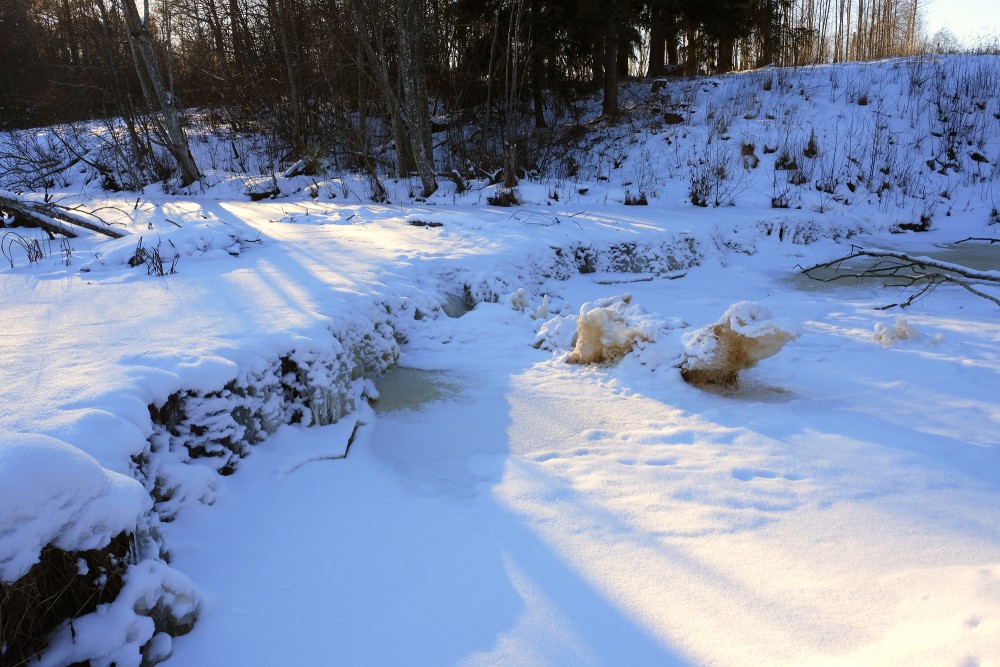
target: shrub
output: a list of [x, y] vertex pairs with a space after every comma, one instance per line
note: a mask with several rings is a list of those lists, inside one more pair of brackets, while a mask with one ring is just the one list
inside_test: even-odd
[[515, 189], [511, 188], [501, 188], [493, 195], [487, 197], [487, 201], [490, 205], [504, 207], [509, 207], [518, 205], [521, 203], [518, 195]]
[[819, 153], [818, 145], [816, 140], [815, 131], [812, 130], [808, 141], [803, 151], [803, 156], [807, 158], [815, 158]]
[[176, 266], [179, 260], [179, 254], [175, 254], [170, 260], [168, 265], [164, 264], [164, 259], [161, 253], [161, 243], [151, 250], [143, 247], [142, 237], [140, 237], [134, 255], [128, 261], [129, 266], [136, 267], [144, 264], [147, 268], [147, 274], [162, 277], [166, 275], [176, 273]]

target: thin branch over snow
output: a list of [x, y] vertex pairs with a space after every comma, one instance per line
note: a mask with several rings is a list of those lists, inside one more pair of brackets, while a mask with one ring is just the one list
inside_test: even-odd
[[[972, 283], [983, 283], [991, 285], [1000, 285], [1000, 271], [979, 271], [963, 266], [926, 257], [915, 257], [902, 252], [878, 250], [867, 250], [852, 246], [852, 252], [845, 256], [806, 268], [797, 267], [809, 278], [823, 282], [831, 282], [847, 279], [869, 280], [878, 279], [884, 281], [885, 287], [919, 288], [904, 301], [883, 306], [878, 309], [884, 310], [895, 307], [905, 308], [943, 284], [954, 284], [999, 306], [1000, 299], [973, 287]], [[842, 268], [843, 263], [860, 258], [877, 260], [869, 266], [844, 272]], [[971, 237], [962, 241], [981, 241], [997, 244], [1000, 239], [978, 238]], [[817, 275], [827, 270], [837, 271], [832, 275]]]

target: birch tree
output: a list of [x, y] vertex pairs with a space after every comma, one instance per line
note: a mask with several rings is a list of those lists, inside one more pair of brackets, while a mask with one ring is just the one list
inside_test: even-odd
[[431, 123], [420, 31], [423, 21], [423, 2], [419, 0], [395, 0], [399, 51], [399, 63], [403, 92], [403, 108], [405, 115], [405, 124], [409, 137], [415, 163], [423, 188], [423, 196], [428, 197], [436, 191], [438, 186], [435, 175]]
[[144, 96], [148, 107], [157, 111], [162, 137], [167, 148], [173, 157], [181, 173], [181, 187], [186, 186], [201, 179], [202, 175], [194, 159], [182, 126], [182, 117], [172, 90], [168, 90], [156, 56], [148, 24], [148, 12], [141, 17], [134, 0], [121, 0], [121, 8], [126, 26], [126, 32], [134, 63], [141, 82]]

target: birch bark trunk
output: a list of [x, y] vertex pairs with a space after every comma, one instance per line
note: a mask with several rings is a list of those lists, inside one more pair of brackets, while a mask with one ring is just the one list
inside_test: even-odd
[[128, 38], [137, 69], [145, 83], [143, 89], [149, 109], [158, 109], [162, 117], [162, 123], [165, 131], [167, 147], [181, 171], [181, 186], [183, 187], [200, 180], [202, 176], [192, 154], [183, 128], [181, 115], [176, 106], [172, 91], [167, 90], [158, 64], [146, 21], [140, 16], [134, 0], [122, 0], [122, 9], [126, 25]]

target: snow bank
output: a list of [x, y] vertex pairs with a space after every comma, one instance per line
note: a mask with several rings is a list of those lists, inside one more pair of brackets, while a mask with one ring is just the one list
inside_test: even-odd
[[39, 667], [56, 667], [88, 661], [95, 666], [136, 667], [155, 664], [166, 659], [172, 652], [172, 636], [179, 636], [189, 632], [198, 616], [200, 606], [189, 578], [159, 561], [145, 560], [129, 567], [124, 576], [125, 585], [114, 602], [98, 606], [96, 611], [75, 619], [56, 632], [38, 662]]
[[259, 240], [253, 231], [244, 225], [228, 221], [210, 220], [198, 223], [189, 222], [182, 227], [167, 225], [146, 234], [132, 234], [104, 244], [100, 255], [82, 265], [80, 270], [84, 272], [110, 271], [117, 270], [124, 265], [135, 267], [142, 265], [149, 266], [152, 261], [161, 261], [167, 273], [171, 268], [191, 260], [223, 259], [240, 256], [249, 245]]
[[[342, 323], [323, 340], [301, 338], [290, 343], [292, 349], [283, 355], [241, 366], [236, 377], [215, 391], [182, 390], [174, 393], [164, 401], [150, 406], [152, 429], [150, 451], [141, 464], [160, 517], [173, 518], [188, 502], [214, 502], [217, 472], [226, 475], [234, 472], [242, 458], [283, 424], [330, 425], [354, 411], [365, 392], [358, 386], [359, 378], [378, 377], [398, 360], [399, 350], [391, 307], [382, 303], [366, 312], [366, 317]], [[200, 465], [187, 465], [196, 460]]]
[[141, 517], [151, 507], [151, 500], [138, 481], [103, 468], [92, 457], [57, 439], [41, 435], [0, 433], [0, 479], [4, 480], [0, 505], [0, 581], [15, 581], [37, 562], [42, 548], [49, 545], [68, 551], [79, 551], [103, 548], [122, 531], [134, 532]]
[[797, 328], [774, 320], [769, 309], [761, 304], [747, 301], [742, 301], [729, 307], [716, 323], [684, 335], [685, 358], [680, 366], [683, 379], [696, 384], [714, 384], [733, 385], [740, 371], [753, 367], [761, 360], [774, 355], [788, 342], [799, 336]]

